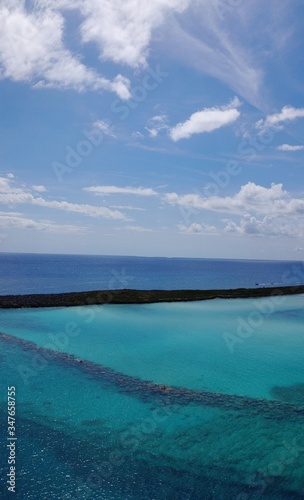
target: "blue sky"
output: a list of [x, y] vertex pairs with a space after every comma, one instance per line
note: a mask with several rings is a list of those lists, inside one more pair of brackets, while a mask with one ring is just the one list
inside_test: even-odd
[[2, 0], [0, 6], [0, 202], [0, 251], [160, 256], [303, 260], [304, 251], [304, 187], [303, 167], [304, 145], [303, 53], [304, 6], [302, 1], [252, 0], [158, 0], [148, 3], [137, 0]]

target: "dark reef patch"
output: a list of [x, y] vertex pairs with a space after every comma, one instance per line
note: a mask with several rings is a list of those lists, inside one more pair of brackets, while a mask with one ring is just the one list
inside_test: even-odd
[[282, 401], [299, 405], [304, 405], [304, 383], [295, 384], [290, 386], [273, 386], [270, 392], [271, 396]]
[[0, 332], [0, 341], [12, 344], [16, 344], [26, 351], [31, 352], [36, 355], [40, 355], [45, 361], [50, 361], [76, 368], [91, 378], [97, 380], [106, 385], [114, 386], [117, 390], [146, 402], [156, 401], [160, 404], [167, 405], [183, 405], [194, 404], [228, 410], [250, 412], [250, 414], [262, 415], [266, 418], [279, 420], [296, 417], [304, 416], [304, 405], [298, 405], [287, 402], [253, 398], [244, 396], [216, 393], [160, 384], [156, 384], [152, 382], [118, 372], [110, 368], [88, 361], [80, 359], [68, 354], [50, 350], [36, 345], [35, 343], [4, 334]]

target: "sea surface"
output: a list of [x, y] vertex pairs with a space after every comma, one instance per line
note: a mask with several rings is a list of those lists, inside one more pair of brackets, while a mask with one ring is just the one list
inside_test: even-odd
[[[23, 500], [73, 499], [136, 500], [213, 500], [304, 499], [304, 493], [304, 294], [256, 299], [220, 299], [187, 303], [171, 303], [140, 305], [113, 305], [54, 308], [0, 310], [0, 498]], [[155, 268], [154, 288], [172, 288], [173, 277], [178, 289], [177, 260], [205, 271], [210, 264], [218, 273], [209, 271], [210, 288], [232, 288], [232, 271], [237, 272], [239, 262], [229, 261], [220, 278], [219, 268], [224, 261], [195, 261], [171, 259], [167, 276], [164, 263], [167, 259], [144, 260], [144, 270]], [[50, 291], [71, 291], [67, 277], [57, 280], [53, 264], [54, 282], [50, 268], [41, 273], [33, 263], [39, 261], [39, 256], [1, 256], [8, 262], [23, 262], [21, 285], [41, 292], [43, 284]], [[15, 495], [7, 492], [8, 456], [7, 387], [16, 387], [16, 452], [17, 487]], [[244, 286], [264, 268], [267, 278], [279, 281], [280, 273], [296, 274], [292, 263], [264, 263], [240, 261], [243, 274], [247, 265], [248, 276], [238, 286]], [[140, 286], [139, 259], [74, 257], [74, 262], [87, 261], [83, 290], [88, 289], [89, 261], [110, 262], [106, 282], [114, 268], [117, 273], [137, 268], [136, 288]], [[7, 277], [5, 286], [14, 294], [20, 293], [17, 280], [14, 287], [6, 268]], [[189, 272], [180, 271], [181, 280], [191, 288]], [[77, 288], [77, 269], [73, 272], [72, 286]], [[55, 256], [41, 256], [40, 263], [50, 260]], [[68, 257], [56, 256], [62, 263]], [[197, 272], [193, 272], [193, 284], [197, 279]]]
[[38, 254], [8, 254], [0, 253], [0, 294], [60, 293], [61, 292], [131, 288], [138, 289], [225, 289], [244, 287], [278, 286], [304, 284], [304, 262], [245, 260], [201, 259], [132, 257], [109, 256], [56, 255]]

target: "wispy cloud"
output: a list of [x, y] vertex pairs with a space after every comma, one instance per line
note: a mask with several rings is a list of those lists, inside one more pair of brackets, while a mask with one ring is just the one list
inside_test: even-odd
[[37, 192], [45, 192], [46, 190], [45, 186], [41, 185], [32, 185], [32, 189]]
[[121, 230], [137, 232], [153, 232], [153, 230], [149, 228], [147, 228], [140, 226], [131, 225], [127, 225], [120, 228], [116, 228], [117, 230]]
[[[41, 198], [27, 197], [33, 205], [37, 205], [42, 207], [58, 209], [67, 212], [77, 213], [91, 217], [98, 218], [115, 219], [119, 219], [123, 220], [128, 218], [124, 214], [119, 211], [110, 209], [106, 207], [96, 206], [91, 205], [87, 204], [82, 204], [74, 203], [63, 201], [58, 201], [54, 200], [50, 201]], [[1, 194], [0, 197], [1, 200]]]
[[[176, 20], [171, 22], [164, 37], [164, 42], [168, 51], [178, 59], [200, 72], [211, 76], [217, 79], [255, 106], [261, 106], [261, 92], [264, 75], [261, 54], [257, 55], [251, 37], [247, 37], [249, 31], [252, 35], [252, 26], [255, 22], [256, 13], [247, 2], [239, 2], [236, 8], [229, 9], [231, 2], [226, 2], [211, 0], [204, 0], [204, 2], [191, 2], [190, 7], [183, 15], [183, 22]], [[227, 5], [228, 15], [223, 16], [219, 15], [218, 3]]]
[[289, 152], [300, 151], [304, 150], [304, 145], [292, 145], [285, 144], [278, 146], [276, 149], [280, 151], [285, 151]]
[[[162, 42], [167, 54], [174, 56], [178, 60], [204, 74], [210, 75], [232, 90], [249, 103], [265, 112], [269, 107], [269, 99], [272, 84], [271, 77], [271, 71], [275, 66], [278, 73], [286, 71], [286, 63], [287, 57], [293, 54], [294, 42], [297, 47], [301, 36], [302, 24], [294, 22], [294, 9], [299, 2], [286, 3], [281, 2], [279, 8], [277, 0], [257, 0], [253, 2], [242, 0], [200, 0], [191, 2], [189, 7], [180, 18], [173, 19], [163, 34]], [[284, 67], [281, 66], [284, 59]]]
[[116, 136], [114, 132], [114, 127], [109, 123], [105, 121], [101, 120], [97, 120], [93, 125], [93, 128], [97, 128], [102, 131], [103, 134], [113, 138], [116, 138]]
[[295, 108], [291, 106], [284, 106], [280, 112], [273, 114], [269, 115], [264, 119], [259, 120], [256, 124], [257, 128], [264, 130], [271, 127], [281, 128], [283, 123], [287, 122], [291, 122], [299, 118], [304, 118], [304, 108]]
[[235, 97], [228, 105], [210, 108], [206, 108], [201, 111], [196, 112], [191, 115], [189, 119], [184, 122], [179, 123], [174, 127], [170, 129], [169, 135], [174, 142], [178, 141], [182, 139], [187, 139], [193, 135], [214, 131], [222, 127], [233, 123], [239, 118], [240, 114], [237, 108], [241, 105], [240, 101]]
[[130, 187], [108, 186], [92, 186], [90, 187], [83, 188], [84, 191], [92, 193], [95, 195], [106, 195], [117, 194], [132, 195], [148, 197], [157, 195], [157, 192], [151, 188], [135, 187]]
[[145, 127], [148, 132], [150, 137], [154, 138], [158, 136], [159, 132], [162, 130], [166, 130], [169, 128], [168, 123], [168, 119], [166, 115], [156, 115], [150, 119], [146, 127]]
[[140, 132], [139, 131], [135, 131], [133, 132], [132, 133], [132, 138], [137, 141], [140, 140], [144, 139], [144, 135]]
[[121, 210], [125, 210], [142, 211], [146, 211], [146, 208], [136, 207], [128, 205], [111, 205], [111, 208], [113, 208]]
[[99, 218], [127, 220], [127, 217], [121, 212], [117, 210], [112, 210], [106, 207], [86, 204], [73, 203], [66, 201], [48, 200], [40, 196], [37, 197], [31, 193], [30, 189], [26, 189], [22, 187], [16, 187], [11, 179], [4, 178], [0, 178], [0, 202], [9, 206], [14, 206], [18, 204], [25, 204], [60, 210], [84, 215], [91, 217]]
[[86, 231], [85, 227], [68, 224], [57, 224], [53, 222], [49, 221], [38, 221], [24, 217], [22, 214], [13, 212], [0, 212], [0, 229], [8, 229], [10, 228], [28, 230], [35, 230], [48, 232], [55, 233], [74, 233], [78, 234]]

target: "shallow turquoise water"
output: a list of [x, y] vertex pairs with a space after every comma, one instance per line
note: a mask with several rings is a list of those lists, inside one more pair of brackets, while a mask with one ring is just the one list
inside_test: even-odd
[[[6, 385], [15, 385], [17, 390], [18, 482], [17, 499], [77, 498], [92, 499], [231, 499], [242, 500], [262, 498], [277, 499], [304, 498], [304, 460], [303, 413], [297, 410], [304, 408], [303, 337], [303, 296], [284, 297], [271, 313], [254, 316], [249, 314], [266, 308], [269, 303], [255, 300], [225, 300], [179, 304], [157, 304], [145, 306], [105, 306], [81, 308], [0, 311], [0, 331], [25, 340], [23, 344], [0, 337], [1, 402], [5, 401]], [[223, 406], [215, 401], [213, 405], [193, 401], [180, 391], [173, 397], [164, 390], [161, 398], [139, 380], [235, 396], [228, 398]], [[40, 346], [56, 349], [113, 369], [132, 378], [112, 379], [98, 375], [93, 367], [62, 357], [43, 358], [43, 351], [35, 350], [28, 340]], [[245, 338], [237, 336], [241, 319], [250, 326], [250, 317], [260, 324]], [[8, 498], [3, 480], [7, 462], [2, 462], [1, 486], [4, 498]], [[226, 333], [238, 337], [232, 353]], [[236, 395], [249, 396], [240, 411]], [[5, 405], [1, 403], [1, 430], [5, 427]], [[265, 398], [257, 412], [256, 398]], [[2, 438], [1, 450], [5, 450], [5, 434]]]
[[[261, 299], [217, 300], [186, 303], [137, 305], [115, 305], [73, 308], [0, 310], [0, 331], [34, 342], [40, 346], [62, 351], [111, 368], [119, 372], [157, 383], [254, 397], [271, 398], [272, 386], [303, 383], [304, 333], [304, 296], [299, 295], [291, 297], [279, 297], [280, 304], [270, 304], [270, 298]], [[262, 309], [271, 306], [272, 313], [261, 313]]]

